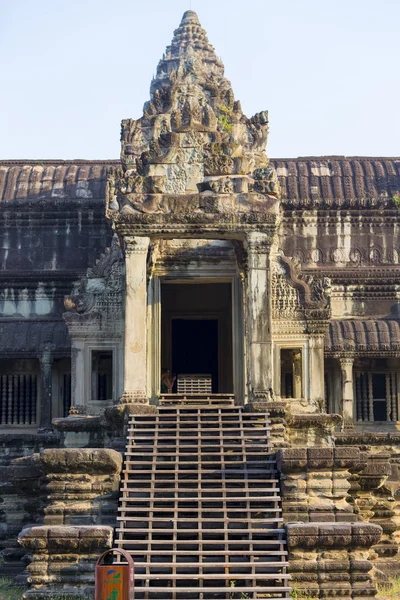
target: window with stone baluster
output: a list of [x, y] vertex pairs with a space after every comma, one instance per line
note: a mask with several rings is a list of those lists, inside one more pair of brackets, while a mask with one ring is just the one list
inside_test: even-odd
[[396, 422], [398, 419], [398, 390], [397, 371], [388, 371], [376, 372], [371, 371], [355, 371], [356, 418], [358, 422]]
[[17, 359], [15, 360], [6, 360], [0, 361], [0, 426], [12, 427], [19, 426], [36, 426], [37, 422], [37, 416], [39, 373], [38, 363], [36, 360]]

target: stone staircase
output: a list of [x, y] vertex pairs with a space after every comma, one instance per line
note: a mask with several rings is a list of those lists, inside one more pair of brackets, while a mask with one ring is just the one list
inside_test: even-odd
[[175, 395], [162, 397], [156, 414], [131, 416], [121, 493], [116, 545], [130, 552], [135, 562], [135, 600], [195, 600], [264, 598], [275, 599], [289, 597], [287, 555], [282, 524], [279, 490], [274, 453], [269, 443], [269, 424], [267, 414], [245, 412], [233, 404], [233, 398], [228, 396], [186, 398]]

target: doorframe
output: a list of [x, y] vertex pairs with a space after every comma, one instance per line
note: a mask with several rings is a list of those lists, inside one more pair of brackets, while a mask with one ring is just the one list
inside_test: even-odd
[[[147, 304], [147, 373], [148, 395], [152, 404], [157, 404], [160, 393], [161, 373], [161, 311], [161, 284], [167, 282], [176, 284], [205, 283], [227, 283], [231, 284], [232, 320], [232, 373], [233, 392], [236, 403], [246, 402], [245, 391], [246, 366], [245, 353], [245, 340], [243, 290], [242, 281], [237, 273], [225, 277], [199, 276], [178, 276], [174, 274], [153, 274], [148, 283]], [[218, 338], [220, 339], [220, 313], [214, 311], [207, 314], [202, 318], [216, 318], [211, 315], [216, 315], [218, 319]], [[218, 371], [220, 375], [222, 344], [218, 343], [218, 352], [219, 364]], [[177, 311], [177, 315], [187, 314], [187, 318], [194, 318], [192, 314]]]

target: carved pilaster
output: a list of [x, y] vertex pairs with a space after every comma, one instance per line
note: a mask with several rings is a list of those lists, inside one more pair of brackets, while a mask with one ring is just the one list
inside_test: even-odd
[[126, 286], [125, 309], [125, 333], [124, 356], [124, 390], [120, 403], [144, 403], [148, 401], [147, 386], [147, 257], [150, 241], [149, 237], [124, 236], [124, 249], [126, 260]]
[[273, 237], [272, 233], [251, 232], [247, 234], [246, 242], [248, 261], [247, 291], [248, 301], [247, 305], [248, 321], [248, 335], [247, 339], [248, 347], [247, 355], [248, 359], [249, 393], [254, 402], [269, 400], [272, 389], [272, 363], [271, 356], [272, 352], [271, 331], [271, 283], [270, 254]]

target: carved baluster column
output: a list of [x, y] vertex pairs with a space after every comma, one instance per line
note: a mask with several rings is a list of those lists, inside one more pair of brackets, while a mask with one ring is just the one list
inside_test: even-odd
[[356, 393], [357, 413], [357, 421], [362, 421], [362, 374], [358, 373], [356, 376]]
[[248, 267], [248, 341], [248, 372], [250, 397], [254, 399], [265, 400], [269, 398], [269, 392], [272, 387], [271, 332], [271, 283], [270, 260], [271, 236], [265, 233], [252, 232], [247, 235]]
[[40, 359], [40, 383], [41, 381], [40, 390], [41, 393], [40, 398], [40, 411], [39, 430], [47, 430], [51, 429], [52, 411], [52, 374], [53, 354], [51, 346], [46, 346], [43, 350]]
[[341, 371], [342, 373], [342, 388], [343, 410], [343, 427], [348, 428], [352, 428], [354, 425], [354, 397], [353, 374], [353, 368], [354, 358], [340, 358]]
[[392, 403], [392, 407], [391, 420], [393, 421], [397, 421], [397, 392], [396, 377], [396, 373], [392, 371], [391, 376], [391, 381]]
[[150, 238], [146, 237], [135, 237], [125, 236], [124, 240], [126, 275], [125, 320], [124, 367], [124, 390], [120, 403], [130, 403], [134, 402], [143, 403], [148, 402], [147, 384], [147, 260]]
[[374, 421], [373, 400], [373, 388], [372, 373], [368, 372], [368, 396], [369, 416], [369, 421]]
[[293, 372], [293, 398], [298, 398], [296, 399], [302, 398], [303, 394], [302, 377], [302, 356], [301, 351], [294, 351], [292, 356]]
[[369, 408], [368, 391], [368, 376], [367, 372], [362, 374], [363, 388], [363, 421], [367, 421], [369, 420], [368, 415]]
[[391, 412], [392, 408], [391, 403], [392, 405], [390, 378], [390, 373], [386, 373], [385, 379], [386, 397], [386, 421], [391, 421]]

